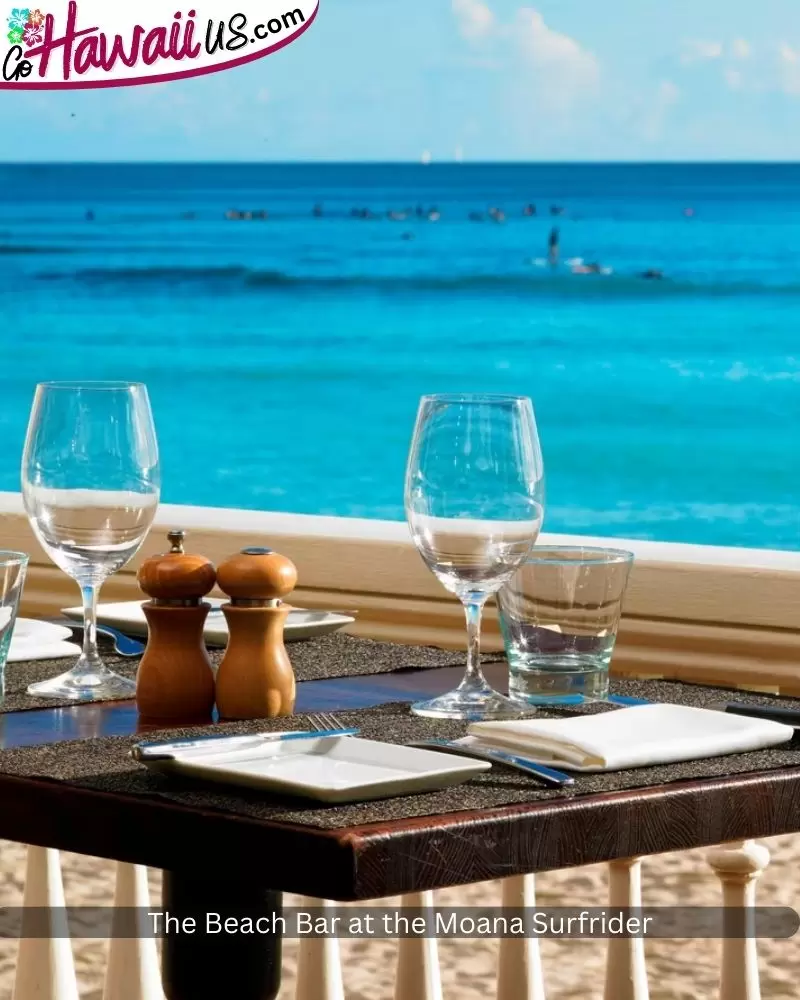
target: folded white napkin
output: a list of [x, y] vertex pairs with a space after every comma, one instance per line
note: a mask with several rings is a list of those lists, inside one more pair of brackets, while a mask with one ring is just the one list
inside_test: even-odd
[[615, 770], [715, 756], [761, 748], [787, 742], [794, 734], [794, 727], [770, 721], [745, 717], [714, 710], [671, 704], [650, 704], [623, 708], [595, 715], [577, 716], [573, 718], [472, 723], [468, 729], [468, 741], [519, 752], [537, 761], [567, 770], [591, 772]]
[[70, 641], [73, 633], [69, 627], [43, 621], [19, 617], [15, 622], [8, 653], [7, 662], [64, 658], [80, 654], [80, 646]]
[[63, 641], [45, 641], [35, 642], [29, 641], [16, 643], [12, 637], [7, 658], [8, 663], [27, 661], [63, 658], [80, 655], [81, 647], [74, 643]]

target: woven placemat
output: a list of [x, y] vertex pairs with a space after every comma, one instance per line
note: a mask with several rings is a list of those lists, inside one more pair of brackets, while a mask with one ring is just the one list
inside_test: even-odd
[[[465, 664], [465, 652], [427, 647], [381, 642], [342, 633], [328, 635], [290, 642], [286, 646], [298, 681], [384, 673], [407, 669], [431, 668]], [[75, 658], [11, 663], [6, 665], [6, 694], [0, 709], [0, 713], [65, 706], [77, 704], [77, 700], [33, 697], [26, 693], [27, 685], [59, 675], [74, 666]], [[121, 657], [103, 640], [98, 644], [104, 660], [110, 669], [126, 677], [135, 678], [139, 657]], [[217, 665], [223, 654], [223, 650], [210, 650], [211, 660]], [[503, 658], [498, 654], [484, 656], [485, 663]]]
[[[576, 775], [575, 784], [565, 789], [550, 789], [521, 774], [498, 766], [460, 786], [446, 790], [342, 806], [327, 806], [263, 792], [222, 788], [154, 774], [128, 757], [130, 749], [141, 737], [110, 737], [0, 751], [0, 772], [27, 777], [44, 778], [76, 786], [125, 795], [153, 797], [186, 806], [218, 810], [245, 817], [331, 829], [376, 822], [580, 796], [696, 779], [800, 766], [800, 740], [774, 748], [698, 760], [598, 774]], [[375, 708], [337, 713], [343, 724], [360, 726], [363, 737], [404, 744], [431, 736], [459, 737], [466, 731], [463, 723], [428, 720], [411, 715], [406, 704], [395, 703]], [[616, 692], [657, 701], [706, 706], [731, 698], [729, 690], [677, 683], [617, 680], [614, 685]], [[228, 733], [309, 728], [302, 715], [288, 719], [224, 724], [214, 732]], [[194, 728], [147, 734], [147, 740], [208, 734], [209, 730]], [[748, 701], [800, 708], [800, 700], [748, 695]], [[616, 711], [614, 705], [595, 705], [592, 711]], [[543, 717], [563, 717], [564, 711], [541, 711]]]

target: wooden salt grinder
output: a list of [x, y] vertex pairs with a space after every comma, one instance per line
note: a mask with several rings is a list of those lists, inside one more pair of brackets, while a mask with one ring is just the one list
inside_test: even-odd
[[140, 587], [151, 599], [142, 606], [149, 625], [148, 642], [137, 672], [136, 701], [139, 714], [143, 720], [206, 721], [211, 718], [214, 704], [214, 681], [213, 668], [204, 643], [204, 627], [211, 605], [201, 599], [213, 589], [216, 579], [215, 567], [204, 556], [185, 554], [183, 547], [185, 532], [172, 530], [167, 536], [171, 544], [170, 552], [147, 559], [140, 568], [137, 577]]
[[289, 559], [267, 548], [246, 548], [219, 566], [217, 574], [218, 587], [232, 599], [221, 607], [228, 623], [229, 641], [217, 674], [216, 685], [217, 708], [221, 719], [246, 719], [284, 716], [292, 714], [295, 701], [295, 677], [283, 640], [283, 628], [290, 609], [280, 600], [295, 588], [297, 580], [296, 568]]

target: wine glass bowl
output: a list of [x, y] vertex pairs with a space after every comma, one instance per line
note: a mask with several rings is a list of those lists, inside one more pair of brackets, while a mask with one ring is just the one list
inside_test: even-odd
[[521, 709], [487, 685], [479, 665], [479, 639], [481, 611], [487, 599], [498, 591], [528, 557], [542, 525], [544, 480], [542, 457], [530, 398], [517, 396], [447, 394], [421, 398], [406, 471], [405, 506], [410, 532], [423, 560], [446, 589], [457, 596], [465, 607], [468, 635], [467, 667], [464, 679], [455, 691], [412, 706], [412, 712], [429, 717], [483, 719], [518, 715]]
[[147, 390], [142, 383], [116, 382], [50, 382], [37, 385], [22, 460], [22, 491], [24, 505], [36, 537], [53, 562], [81, 587], [84, 610], [84, 642], [82, 654], [73, 668], [58, 677], [29, 686], [29, 694], [87, 700], [135, 695], [135, 682], [111, 672], [102, 662], [96, 647], [96, 597], [102, 582], [133, 558], [146, 537], [155, 516], [160, 496], [160, 478], [157, 442]]

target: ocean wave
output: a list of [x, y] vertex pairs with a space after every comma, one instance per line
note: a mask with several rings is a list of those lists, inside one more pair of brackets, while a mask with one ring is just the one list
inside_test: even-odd
[[247, 269], [243, 267], [208, 267], [176, 266], [162, 267], [155, 266], [136, 268], [99, 268], [81, 269], [69, 272], [43, 272], [35, 276], [40, 280], [72, 280], [80, 283], [101, 284], [120, 284], [140, 282], [160, 283], [166, 285], [185, 282], [197, 282], [221, 279], [241, 279], [247, 275]]
[[635, 275], [616, 274], [606, 275], [540, 274], [532, 273], [430, 275], [372, 275], [368, 274], [298, 275], [279, 270], [259, 270], [238, 266], [201, 266], [182, 266], [113, 267], [41, 272], [35, 276], [40, 280], [71, 282], [95, 286], [150, 285], [162, 286], [216, 284], [238, 291], [243, 289], [260, 290], [352, 291], [371, 290], [386, 293], [471, 293], [602, 299], [696, 297], [729, 298], [755, 296], [800, 297], [800, 282], [766, 283], [751, 281], [725, 282], [680, 280], [667, 278], [649, 279]]
[[76, 252], [71, 248], [67, 247], [51, 246], [28, 244], [4, 244], [0, 243], [0, 256], [70, 254]]

